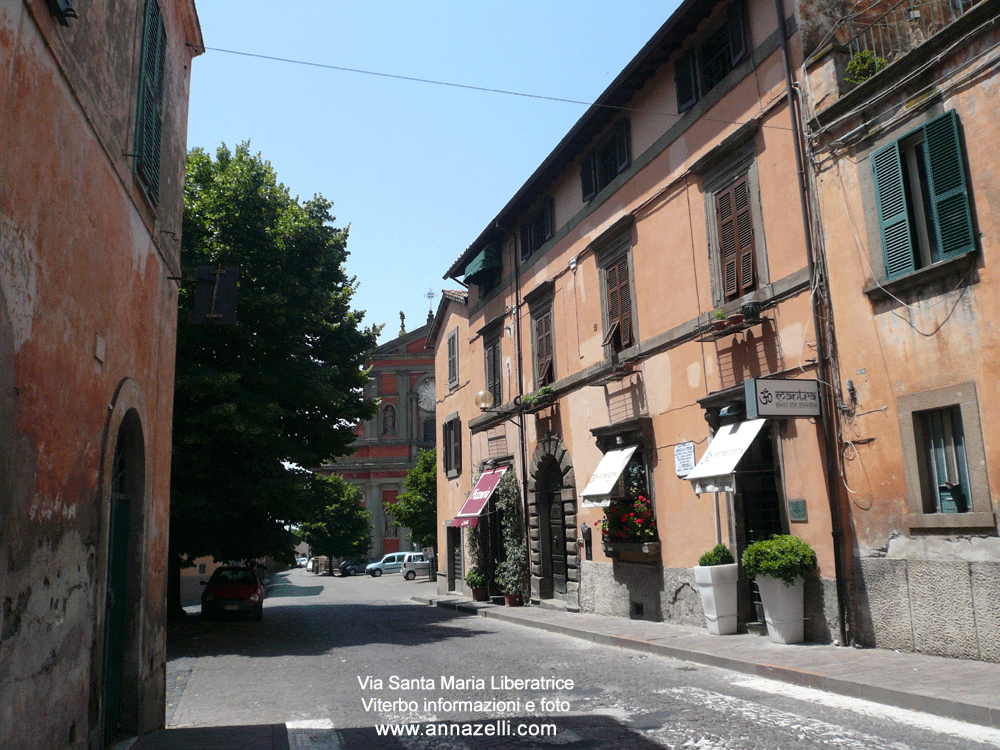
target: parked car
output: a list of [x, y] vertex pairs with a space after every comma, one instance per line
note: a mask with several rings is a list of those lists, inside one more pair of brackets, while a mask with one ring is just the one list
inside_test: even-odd
[[244, 616], [258, 621], [262, 619], [264, 589], [254, 568], [243, 566], [224, 566], [216, 569], [208, 581], [201, 582], [205, 589], [202, 595], [201, 620], [211, 620], [223, 615]]
[[308, 572], [312, 572], [314, 568], [314, 558], [310, 557], [307, 562], [306, 565], [306, 569]]
[[401, 569], [404, 558], [407, 553], [388, 553], [381, 560], [369, 564], [366, 568], [366, 573], [374, 577], [380, 576], [384, 573], [392, 573], [397, 572]]
[[429, 575], [430, 569], [430, 560], [422, 553], [411, 552], [406, 554], [401, 569], [403, 576], [406, 580], [413, 580], [418, 573]]
[[306, 567], [306, 566], [308, 562], [308, 558], [306, 557], [300, 557], [297, 561], [297, 567], [302, 568]]
[[371, 561], [366, 558], [349, 558], [340, 563], [339, 568], [341, 576], [351, 576], [366, 572], [366, 568]]

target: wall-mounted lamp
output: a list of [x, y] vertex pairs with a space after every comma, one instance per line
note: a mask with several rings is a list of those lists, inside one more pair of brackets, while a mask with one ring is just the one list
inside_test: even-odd
[[476, 395], [474, 401], [476, 406], [482, 411], [486, 411], [492, 408], [494, 403], [494, 398], [492, 393], [487, 390], [480, 390]]

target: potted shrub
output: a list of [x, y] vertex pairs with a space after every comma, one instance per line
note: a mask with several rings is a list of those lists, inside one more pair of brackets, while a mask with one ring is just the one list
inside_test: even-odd
[[804, 576], [814, 571], [817, 565], [816, 555], [808, 543], [791, 535], [775, 535], [767, 539], [758, 541], [750, 545], [743, 554], [742, 562], [748, 576], [756, 581], [761, 597], [769, 637], [774, 643], [798, 643], [804, 639]]
[[485, 601], [489, 598], [487, 589], [488, 583], [486, 576], [478, 567], [471, 567], [466, 575], [465, 580], [467, 586], [471, 589], [473, 601]]
[[700, 557], [697, 565], [692, 569], [701, 599], [709, 633], [719, 635], [737, 633], [737, 589], [738, 567], [728, 547], [721, 543]]
[[719, 331], [723, 330], [729, 326], [729, 322], [726, 316], [721, 309], [716, 311], [714, 323], [714, 328]]

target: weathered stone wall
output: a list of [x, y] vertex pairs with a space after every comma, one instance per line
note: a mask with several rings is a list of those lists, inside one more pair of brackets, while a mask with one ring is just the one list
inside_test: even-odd
[[611, 564], [583, 561], [580, 593], [581, 611], [604, 615], [699, 626], [704, 626], [704, 615], [691, 568], [672, 569], [653, 565], [622, 563]]
[[862, 645], [939, 655], [1000, 662], [1000, 563], [984, 561], [930, 560], [866, 557], [858, 561], [857, 593], [859, 613], [857, 638]]

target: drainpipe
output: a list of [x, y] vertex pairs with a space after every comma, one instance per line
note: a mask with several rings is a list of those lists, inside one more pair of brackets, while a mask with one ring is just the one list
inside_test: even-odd
[[[815, 264], [812, 237], [812, 226], [807, 197], [807, 177], [804, 164], [801, 125], [796, 98], [793, 89], [792, 72], [785, 21], [786, 17], [783, 0], [775, 0], [779, 23], [786, 82], [786, 96], [792, 124], [801, 208], [811, 292], [814, 335], [817, 343], [817, 374], [821, 385], [829, 383], [827, 363], [828, 340], [824, 335], [820, 309], [821, 301], [815, 291]], [[839, 486], [836, 478], [838, 474], [837, 432], [834, 422], [838, 415], [831, 384], [823, 388], [825, 405], [823, 424], [825, 457], [827, 466], [827, 486], [832, 524], [833, 545], [840, 639], [841, 645], [847, 646], [847, 623], [852, 614], [847, 608], [848, 600], [845, 591], [845, 571], [843, 549], [847, 537], [844, 532], [844, 517], [841, 511]]]

